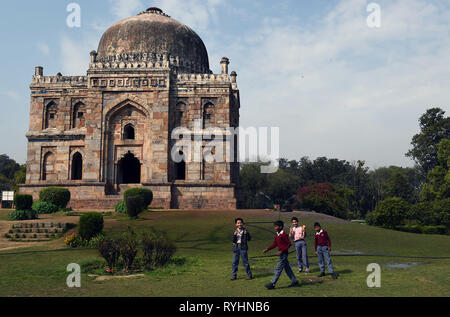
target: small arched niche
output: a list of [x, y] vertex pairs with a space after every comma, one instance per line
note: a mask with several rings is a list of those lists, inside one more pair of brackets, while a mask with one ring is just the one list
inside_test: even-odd
[[123, 140], [135, 140], [136, 138], [136, 132], [134, 127], [132, 124], [128, 124], [124, 127], [123, 134]]

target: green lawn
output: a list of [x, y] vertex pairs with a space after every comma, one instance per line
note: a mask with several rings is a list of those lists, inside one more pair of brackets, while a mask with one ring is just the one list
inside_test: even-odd
[[[158, 272], [146, 273], [145, 278], [129, 280], [96, 281], [82, 273], [82, 288], [70, 290], [66, 285], [66, 266], [70, 263], [82, 263], [98, 259], [97, 250], [81, 250], [53, 251], [49, 249], [64, 249], [62, 239], [46, 247], [38, 246], [0, 252], [0, 296], [173, 296], [188, 297], [203, 296], [250, 297], [267, 296], [450, 296], [450, 259], [428, 259], [370, 256], [337, 256], [341, 254], [391, 255], [400, 256], [450, 257], [450, 236], [420, 235], [393, 231], [363, 225], [337, 221], [333, 218], [315, 214], [303, 213], [300, 221], [308, 226], [308, 244], [312, 273], [298, 275], [302, 282], [301, 287], [288, 289], [289, 280], [284, 273], [274, 291], [265, 290], [264, 286], [272, 277], [277, 257], [261, 257], [261, 251], [273, 242], [273, 233], [266, 230], [273, 227], [269, 224], [254, 224], [260, 228], [248, 225], [253, 238], [250, 244], [250, 261], [255, 279], [246, 282], [241, 265], [238, 281], [231, 282], [231, 245], [230, 238], [236, 216], [243, 216], [248, 223], [278, 221], [278, 213], [258, 211], [226, 212], [215, 212], [202, 211], [164, 212], [158, 211], [144, 214], [141, 221], [129, 221], [121, 215], [106, 216], [105, 232], [107, 236], [117, 236], [130, 225], [141, 231], [150, 228], [165, 232], [176, 241], [178, 249], [176, 256], [188, 258], [190, 264], [183, 267], [171, 268]], [[339, 280], [333, 280], [328, 276], [321, 279], [316, 278], [318, 273], [317, 258], [313, 256], [313, 236], [312, 225], [316, 219], [320, 221], [332, 238], [335, 269], [339, 276]], [[381, 288], [371, 289], [366, 286], [366, 268], [369, 263], [378, 263], [382, 266]], [[281, 214], [282, 220], [288, 221], [294, 214]], [[294, 265], [295, 257], [293, 253], [289, 258]]]

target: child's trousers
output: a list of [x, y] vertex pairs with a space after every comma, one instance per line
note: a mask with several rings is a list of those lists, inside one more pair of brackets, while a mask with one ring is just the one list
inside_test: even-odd
[[308, 258], [307, 251], [307, 246], [305, 240], [300, 240], [296, 242], [295, 243], [296, 253], [297, 257], [298, 267], [301, 271], [304, 268], [309, 268]]
[[250, 267], [248, 259], [248, 251], [246, 250], [242, 250], [239, 246], [238, 249], [234, 252], [233, 256], [232, 269], [232, 276], [235, 277], [237, 276], [239, 263], [241, 257], [247, 275], [249, 276], [247, 277], [252, 277], [252, 273]]
[[323, 274], [325, 271], [325, 265], [324, 261], [325, 259], [328, 269], [328, 273], [333, 275], [334, 271], [333, 264], [331, 258], [331, 256], [328, 250], [328, 246], [318, 246], [317, 248], [317, 252], [320, 270]]
[[283, 271], [284, 270], [293, 283], [294, 282], [298, 281], [297, 280], [290, 266], [288, 259], [288, 253], [286, 252], [281, 254], [275, 270], [275, 275], [271, 282], [274, 286], [276, 284], [281, 275]]

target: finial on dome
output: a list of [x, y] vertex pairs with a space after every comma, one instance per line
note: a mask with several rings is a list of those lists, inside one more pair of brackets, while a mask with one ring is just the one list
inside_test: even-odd
[[159, 8], [155, 7], [151, 7], [149, 8], [145, 11], [150, 12], [154, 12], [163, 13], [163, 11]]
[[164, 11], [159, 8], [155, 7], [150, 7], [145, 11], [138, 14], [138, 15], [145, 14], [155, 14], [164, 16], [169, 17], [168, 15], [163, 12]]

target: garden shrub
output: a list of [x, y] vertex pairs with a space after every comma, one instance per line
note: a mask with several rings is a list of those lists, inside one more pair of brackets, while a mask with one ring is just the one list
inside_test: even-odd
[[39, 196], [39, 200], [43, 202], [49, 202], [55, 205], [60, 209], [66, 208], [66, 207], [70, 200], [71, 196], [70, 192], [69, 190], [65, 188], [55, 187], [49, 187], [40, 191]]
[[107, 265], [110, 269], [114, 268], [117, 264], [120, 256], [120, 247], [118, 242], [114, 240], [108, 239], [104, 239], [103, 241], [99, 243], [98, 250], [100, 254], [105, 260], [107, 264]]
[[443, 235], [447, 234], [447, 227], [443, 225], [438, 225], [440, 226], [424, 226], [423, 229], [423, 233], [426, 234], [438, 234]]
[[102, 232], [104, 223], [103, 216], [101, 213], [91, 212], [85, 214], [80, 217], [79, 222], [78, 228], [80, 236], [84, 239], [89, 240]]
[[55, 213], [57, 212], [59, 208], [55, 205], [53, 203], [47, 202], [38, 201], [38, 202], [33, 203], [32, 207], [32, 211], [33, 210], [39, 214], [50, 214]]
[[407, 202], [401, 198], [389, 198], [382, 201], [376, 206], [375, 211], [371, 212], [366, 216], [366, 220], [369, 225], [381, 226], [394, 229], [396, 226], [402, 225], [407, 216], [409, 212], [409, 206]]
[[176, 251], [176, 247], [174, 243], [166, 238], [164, 237], [160, 237], [155, 240], [155, 244], [154, 255], [153, 263], [154, 267], [163, 266], [168, 263]]
[[417, 225], [406, 225], [396, 226], [395, 229], [399, 231], [405, 232], [414, 233], [420, 234], [423, 233], [423, 228], [421, 225], [415, 224]]
[[127, 199], [133, 197], [138, 197], [142, 199], [142, 205], [143, 209], [147, 209], [150, 204], [152, 203], [153, 199], [153, 193], [150, 189], [144, 188], [133, 188], [126, 190], [124, 193], [124, 202], [127, 202]]
[[155, 235], [149, 232], [144, 232], [142, 235], [141, 239], [141, 243], [143, 254], [143, 259], [145, 266], [149, 266], [153, 265], [153, 254], [156, 246], [155, 239]]
[[33, 199], [31, 195], [21, 194], [16, 194], [14, 197], [14, 203], [16, 210], [30, 210], [32, 206], [33, 202]]
[[123, 214], [127, 214], [128, 213], [127, 210], [126, 203], [123, 201], [119, 202], [115, 207], [115, 212]]
[[136, 257], [138, 250], [137, 248], [138, 244], [136, 233], [129, 227], [127, 232], [124, 233], [119, 240], [120, 255], [122, 256], [123, 263], [125, 268], [128, 269], [132, 266]]
[[143, 202], [142, 198], [138, 197], [129, 197], [128, 199], [127, 197], [126, 203], [127, 211], [130, 218], [137, 218], [139, 214], [143, 211]]
[[174, 243], [170, 240], [163, 236], [158, 236], [151, 232], [144, 232], [141, 237], [141, 243], [143, 254], [143, 259], [145, 266], [153, 268], [165, 266], [171, 259], [176, 251], [176, 247]]
[[38, 216], [36, 212], [32, 210], [15, 210], [17, 211], [13, 211], [9, 216], [9, 220], [14, 221], [25, 220], [29, 220], [38, 219]]

